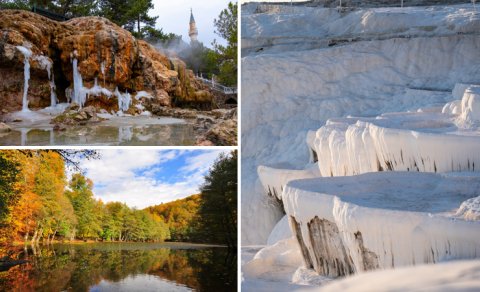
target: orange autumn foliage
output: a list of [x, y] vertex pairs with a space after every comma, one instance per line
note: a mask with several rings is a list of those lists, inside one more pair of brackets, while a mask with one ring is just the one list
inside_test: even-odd
[[30, 191], [26, 191], [21, 197], [18, 204], [13, 208], [13, 213], [16, 215], [12, 217], [12, 232], [17, 235], [21, 235], [24, 240], [28, 240], [28, 236], [31, 231], [35, 228], [36, 219], [38, 216], [42, 205], [40, 197], [36, 194]]

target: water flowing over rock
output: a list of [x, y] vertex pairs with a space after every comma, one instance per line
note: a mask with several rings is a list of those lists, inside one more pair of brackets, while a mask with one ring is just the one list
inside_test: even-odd
[[[142, 91], [152, 97], [150, 102], [165, 106], [186, 104], [196, 107], [211, 107], [212, 96], [194, 77], [192, 71], [188, 70], [184, 62], [178, 59], [170, 59], [145, 42], [134, 38], [130, 33], [106, 19], [99, 17], [85, 17], [75, 18], [65, 22], [57, 22], [27, 11], [9, 10], [1, 10], [0, 16], [0, 102], [4, 111], [9, 112], [27, 108], [26, 96], [30, 108], [43, 108], [72, 98], [82, 106], [92, 105], [110, 110], [128, 110], [127, 106], [134, 106], [136, 101], [128, 101], [127, 95]], [[112, 97], [108, 93], [114, 92], [118, 88], [122, 101], [107, 101]], [[94, 81], [100, 80], [99, 85]]]

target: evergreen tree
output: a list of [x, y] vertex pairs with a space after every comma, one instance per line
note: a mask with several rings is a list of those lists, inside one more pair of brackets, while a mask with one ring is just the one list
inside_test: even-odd
[[[155, 30], [155, 24], [158, 17], [152, 17], [148, 15], [148, 11], [154, 7], [152, 1], [153, 0], [99, 0], [99, 15], [105, 17], [118, 25], [130, 31], [137, 37], [142, 38], [143, 36], [143, 31], [149, 31], [150, 33]], [[144, 27], [142, 28], [142, 23]]]
[[5, 0], [0, 2], [0, 8], [3, 9], [14, 9], [29, 10], [33, 1], [25, 0]]
[[237, 151], [232, 151], [229, 155], [221, 154], [205, 178], [205, 182], [201, 189], [201, 196], [202, 198], [200, 208], [198, 213], [199, 217], [199, 224], [197, 236], [208, 242], [225, 244], [232, 248], [237, 247]]
[[29, 10], [34, 6], [45, 9], [52, 12], [62, 15], [69, 18], [83, 16], [89, 16], [98, 14], [98, 10], [97, 1], [93, 0], [25, 0], [7, 0], [0, 3], [0, 8]]
[[237, 42], [238, 38], [237, 35], [238, 31], [237, 22], [238, 22], [237, 15], [237, 3], [234, 4], [230, 2], [227, 8], [221, 11], [219, 18], [214, 20], [214, 24], [216, 28], [216, 33], [227, 41], [227, 46], [219, 45], [215, 40], [213, 44], [219, 56], [218, 60], [219, 64], [219, 78], [222, 83], [228, 86], [237, 85], [237, 55], [238, 47]]
[[38, 5], [58, 14], [62, 15], [69, 18], [75, 17], [96, 15], [98, 12], [97, 8], [97, 4], [95, 0], [56, 0], [52, 1], [34, 1]]

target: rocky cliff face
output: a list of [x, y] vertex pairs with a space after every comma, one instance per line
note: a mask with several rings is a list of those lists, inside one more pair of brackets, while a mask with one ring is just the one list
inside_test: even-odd
[[[143, 95], [154, 97], [148, 103], [169, 106], [173, 104], [186, 104], [205, 107], [211, 103], [212, 97], [195, 79], [192, 72], [186, 69], [185, 63], [178, 59], [170, 59], [156, 50], [146, 42], [136, 39], [128, 32], [104, 18], [96, 17], [75, 18], [66, 22], [57, 22], [27, 11], [3, 10], [0, 14], [0, 101], [4, 113], [22, 109], [22, 92], [24, 91], [25, 61], [27, 57], [30, 68], [30, 75], [28, 91], [28, 105], [30, 109], [47, 107], [53, 103], [52, 91], [56, 94], [58, 101], [64, 102], [76, 92], [74, 83], [75, 76], [80, 77], [81, 87], [87, 91], [86, 104], [101, 105], [108, 109], [119, 110], [117, 103], [114, 92], [127, 92], [135, 96], [137, 92], [144, 91]], [[107, 90], [88, 90], [94, 87], [97, 81], [97, 89], [102, 88]], [[73, 73], [76, 62], [78, 70], [77, 75]], [[109, 97], [108, 92], [113, 93]]]

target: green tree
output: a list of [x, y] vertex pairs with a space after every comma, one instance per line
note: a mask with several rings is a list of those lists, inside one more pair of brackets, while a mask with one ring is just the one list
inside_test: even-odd
[[141, 25], [143, 23], [145, 27], [150, 27], [148, 28], [154, 29], [156, 21], [158, 17], [152, 17], [148, 15], [148, 10], [155, 8], [151, 0], [134, 0], [130, 1], [130, 5], [127, 16], [128, 20], [125, 26], [125, 28], [132, 32], [134, 31], [135, 24], [137, 26], [136, 37], [143, 38], [142, 30]]
[[225, 244], [232, 248], [237, 247], [237, 151], [232, 151], [229, 155], [221, 154], [214, 164], [205, 178], [205, 182], [201, 189], [201, 195], [202, 199], [198, 213], [198, 221], [199, 223], [197, 236], [214, 243], [218, 243]]
[[41, 8], [47, 9], [47, 10], [70, 18], [73, 17], [86, 16], [98, 14], [98, 8], [96, 0], [56, 0], [52, 1], [46, 0], [8, 0], [0, 2], [0, 8], [30, 10], [34, 6]]
[[95, 0], [56, 0], [54, 1], [32, 1], [37, 3], [37, 5], [41, 6], [53, 12], [60, 14], [69, 18], [75, 17], [96, 15], [98, 13], [97, 4]]
[[63, 195], [59, 199], [58, 203], [61, 210], [58, 215], [57, 220], [57, 224], [55, 227], [55, 232], [52, 238], [53, 239], [57, 232], [61, 236], [65, 238], [72, 239], [75, 235], [76, 230], [77, 218], [71, 202], [67, 197]]
[[150, 28], [149, 32], [154, 29], [156, 21], [158, 17], [152, 17], [148, 15], [148, 11], [154, 8], [152, 0], [99, 0], [99, 12], [100, 16], [106, 17], [118, 25], [130, 31], [137, 37], [142, 38], [142, 23], [146, 27]]
[[108, 218], [102, 222], [104, 222], [103, 229], [103, 233], [102, 238], [105, 240], [114, 240], [121, 241], [122, 237], [124, 215], [125, 211], [124, 210], [129, 208], [126, 205], [119, 202], [111, 202], [106, 204], [105, 208], [106, 218]]
[[15, 188], [15, 184], [17, 181], [17, 177], [19, 173], [18, 164], [7, 158], [7, 154], [3, 150], [0, 154], [0, 224], [3, 223], [9, 214], [10, 210], [15, 204], [19, 198], [19, 190]]
[[39, 152], [39, 166], [35, 178], [35, 186], [33, 190], [40, 197], [42, 204], [37, 222], [37, 227], [32, 241], [36, 241], [46, 237], [47, 241], [52, 240], [60, 229], [64, 229], [66, 225], [72, 226], [75, 220], [67, 201], [65, 201], [64, 194], [64, 190], [66, 185], [65, 172], [65, 164], [61, 156], [55, 152]]
[[195, 220], [197, 220], [197, 214], [200, 203], [200, 195], [197, 194], [181, 199], [166, 203], [163, 203], [159, 205], [149, 207], [145, 209], [147, 211], [155, 217], [159, 217], [154, 221], [159, 221], [161, 226], [166, 226], [168, 231], [168, 236], [164, 237], [170, 239], [173, 241], [191, 241], [195, 239], [192, 236], [195, 230]]
[[4, 0], [0, 2], [0, 8], [3, 9], [17, 9], [28, 10], [30, 9], [30, 5], [32, 1], [26, 0]]
[[174, 45], [180, 42], [182, 37], [173, 33], [164, 33], [162, 29], [157, 29], [151, 26], [145, 26], [141, 29], [142, 35], [144, 40], [153, 44], [160, 43], [161, 43], [163, 47], [169, 47], [170, 45]]
[[93, 197], [92, 187], [93, 189], [93, 182], [82, 175], [77, 173], [72, 176], [69, 186], [71, 190], [66, 191], [66, 195], [70, 200], [73, 206], [73, 208], [77, 217], [77, 224], [76, 233], [78, 237], [83, 239], [100, 237], [102, 230], [99, 217], [100, 213], [98, 212], [97, 203]]
[[217, 34], [227, 41], [227, 46], [221, 45], [214, 41], [213, 45], [219, 56], [218, 60], [219, 64], [219, 76], [220, 82], [229, 86], [237, 85], [237, 53], [238, 49], [237, 42], [238, 38], [237, 36], [238, 32], [237, 21], [238, 23], [237, 15], [238, 5], [230, 2], [226, 9], [222, 10], [218, 18], [213, 21], [216, 28], [215, 34]]

